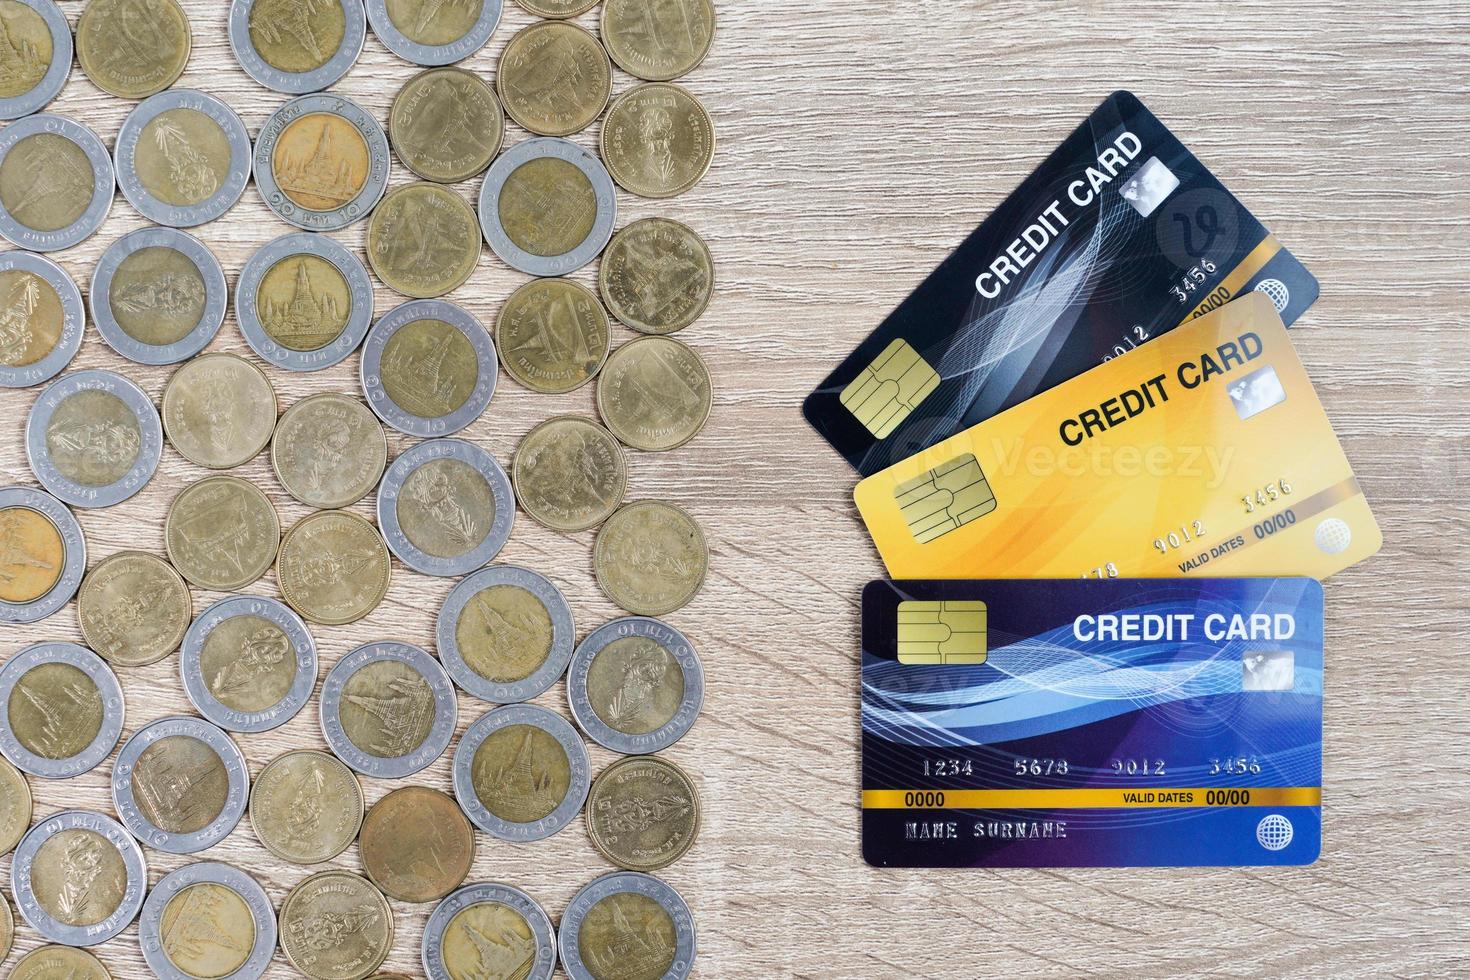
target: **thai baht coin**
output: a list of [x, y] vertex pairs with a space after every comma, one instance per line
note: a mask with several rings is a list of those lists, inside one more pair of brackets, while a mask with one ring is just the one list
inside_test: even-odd
[[696, 953], [696, 934], [692, 913], [678, 892], [666, 883], [650, 875], [629, 871], [608, 873], [585, 886], [575, 894], [561, 918], [559, 940], [561, 963], [571, 980], [609, 980], [626, 977], [683, 980], [691, 974]]
[[68, 365], [80, 347], [85, 321], [85, 311], [78, 286], [62, 268], [44, 256], [20, 250], [0, 252], [0, 388], [27, 387], [50, 380]]
[[620, 96], [612, 105], [601, 131], [601, 156], [618, 185], [644, 198], [673, 198], [694, 186], [707, 172], [713, 160], [715, 137], [712, 119], [700, 101], [678, 84], [658, 82], [640, 85]]
[[390, 549], [408, 566], [429, 575], [458, 576], [482, 567], [495, 557], [508, 541], [514, 524], [515, 506], [510, 481], [490, 452], [460, 439], [439, 439], [420, 443], [397, 458], [384, 476], [377, 498], [378, 524]]
[[253, 153], [249, 133], [239, 116], [226, 102], [206, 93], [185, 89], [170, 89], [145, 99], [125, 118], [115, 143], [114, 158], [119, 188], [131, 204], [147, 218], [161, 225], [190, 228], [222, 216], [240, 200], [251, 174]]
[[76, 507], [109, 507], [133, 497], [152, 477], [162, 456], [162, 425], [151, 400], [135, 383], [111, 371], [93, 369], [70, 373], [49, 384], [32, 407], [26, 423], [27, 455], [33, 472], [45, 488], [62, 500]]
[[7, 761], [0, 757], [0, 855], [7, 854], [15, 847], [30, 825], [33, 813], [33, 801], [29, 786], [24, 775]]
[[524, 128], [539, 135], [560, 137], [575, 134], [590, 125], [606, 107], [612, 85], [611, 61], [596, 37], [572, 23], [538, 22], [520, 30], [508, 43], [497, 68], [497, 88], [506, 112]]
[[421, 786], [409, 786], [394, 790], [377, 801], [364, 817], [358, 847], [367, 876], [390, 898], [411, 903], [436, 902], [463, 883], [475, 856], [474, 829], [453, 798], [437, 790]]
[[536, 279], [518, 288], [506, 301], [496, 321], [495, 341], [507, 372], [525, 387], [541, 393], [566, 393], [589, 382], [605, 362], [610, 346], [610, 331], [607, 316], [595, 293], [578, 283], [562, 278]]
[[201, 588], [219, 591], [235, 591], [257, 580], [274, 562], [280, 541], [280, 524], [275, 509], [263, 492], [249, 482], [232, 476], [215, 476], [196, 482], [179, 493], [168, 509], [164, 530], [166, 549], [171, 563], [189, 583]]
[[285, 489], [300, 502], [319, 508], [343, 508], [355, 503], [376, 486], [386, 467], [387, 440], [380, 422], [360, 399], [334, 392], [325, 392], [296, 401], [281, 417], [272, 440], [271, 457], [273, 469]]
[[105, 92], [122, 99], [142, 99], [168, 88], [182, 73], [188, 60], [192, 44], [189, 20], [176, 0], [89, 0], [78, 21], [76, 31], [76, 52], [79, 63], [90, 80]]
[[373, 287], [366, 268], [353, 252], [327, 236], [296, 232], [277, 238], [251, 255], [236, 284], [235, 309], [241, 332], [252, 349], [267, 362], [292, 371], [314, 371], [339, 363], [358, 348], [373, 322]]
[[5, 0], [0, 6], [0, 14], [11, 51], [4, 77], [0, 79], [0, 119], [15, 119], [40, 111], [60, 93], [70, 72], [73, 53], [73, 39], [65, 15], [53, 0]]
[[393, 912], [386, 899], [367, 879], [347, 871], [331, 870], [317, 873], [298, 883], [283, 900], [279, 915], [280, 944], [291, 964], [312, 980], [362, 980], [374, 973], [390, 953], [394, 934]]
[[703, 62], [711, 47], [715, 31], [715, 10], [711, 0], [665, 0], [659, 3], [647, 3], [642, 0], [607, 0], [603, 8], [600, 24], [601, 37], [613, 61], [632, 76], [652, 81], [666, 81], [685, 75]]
[[166, 561], [149, 553], [127, 550], [115, 553], [97, 564], [83, 579], [76, 610], [82, 635], [89, 648], [119, 667], [137, 667], [155, 663], [179, 648], [193, 612], [190, 593], [183, 579]]
[[400, 305], [379, 320], [365, 342], [360, 367], [361, 382], [370, 407], [386, 425], [415, 436], [447, 436], [462, 429], [479, 417], [492, 400], [499, 371], [492, 340], [481, 323], [463, 308], [441, 300], [416, 300]]
[[109, 816], [86, 810], [63, 810], [35, 824], [18, 845], [11, 867], [12, 888], [20, 915], [47, 940], [72, 946], [91, 946], [103, 943], [122, 932], [137, 916], [147, 888], [147, 871], [142, 849], [124, 827]]
[[537, 425], [520, 442], [513, 461], [513, 478], [517, 496], [525, 512], [539, 523], [556, 531], [573, 532], [597, 526], [613, 513], [623, 500], [627, 479], [626, 459], [616, 438], [595, 421], [578, 415], [556, 416]]
[[669, 218], [649, 217], [631, 223], [616, 233], [601, 259], [598, 279], [600, 292], [611, 313], [629, 327], [647, 334], [671, 334], [693, 323], [705, 310], [713, 293], [714, 275], [712, 256], [702, 238], [690, 228]]
[[520, 842], [544, 839], [560, 831], [580, 813], [591, 782], [590, 763], [585, 745], [573, 725], [554, 712], [534, 704], [514, 704], [488, 711], [468, 727], [454, 753], [453, 772], [455, 795], [468, 817], [482, 830], [500, 839]]
[[709, 549], [700, 525], [683, 509], [666, 501], [642, 500], [623, 505], [600, 529], [594, 548], [594, 569], [600, 589], [615, 603], [636, 615], [661, 616], [681, 608], [697, 594], [705, 579], [709, 561]]
[[387, 47], [400, 57], [420, 65], [444, 65], [463, 60], [482, 48], [493, 34], [501, 16], [502, 0], [366, 0], [366, 12], [375, 32]]
[[345, 75], [359, 57], [366, 34], [366, 16], [361, 0], [231, 0], [228, 24], [229, 41], [236, 58], [245, 72], [265, 87], [291, 95], [315, 92], [325, 89]]
[[252, 787], [249, 808], [251, 824], [259, 840], [273, 855], [296, 864], [311, 865], [329, 860], [346, 850], [356, 838], [363, 819], [363, 793], [356, 777], [343, 763], [327, 753], [311, 750], [295, 750], [276, 757], [261, 770]]
[[211, 469], [228, 469], [241, 465], [256, 456], [270, 440], [276, 424], [277, 402], [274, 389], [264, 372], [243, 357], [226, 352], [210, 352], [191, 359], [176, 370], [164, 390], [161, 415], [165, 433], [176, 450], [189, 461]]
[[379, 778], [399, 778], [418, 772], [436, 760], [448, 745], [456, 724], [457, 701], [452, 682], [435, 659], [419, 647], [397, 642], [381, 641], [360, 646], [339, 660], [324, 680], [321, 696], [321, 721], [325, 739], [335, 755], [355, 771]]
[[283, 538], [277, 565], [277, 580], [286, 603], [307, 620], [324, 625], [342, 625], [359, 620], [376, 608], [386, 594], [391, 575], [391, 561], [386, 544], [377, 529], [357, 515], [343, 511], [318, 511], [299, 520]]
[[204, 717], [229, 731], [260, 732], [277, 728], [299, 713], [310, 698], [317, 678], [317, 655], [315, 643], [305, 623], [296, 614], [275, 599], [251, 596], [234, 596], [214, 602], [187, 629], [179, 662], [186, 695]]
[[704, 428], [714, 400], [711, 376], [702, 358], [694, 350], [672, 338], [648, 335], [622, 345], [612, 353], [599, 379], [596, 394], [599, 413], [610, 431], [631, 448], [658, 452], [671, 450], [686, 444]]
[[[556, 936], [550, 919], [540, 904], [520, 889], [496, 882], [466, 885], [443, 899], [430, 915], [423, 934], [421, 958], [427, 980], [448, 980], [476, 976], [525, 980], [551, 980], [556, 962]], [[494, 946], [487, 943], [486, 937], [493, 937]]]
[[484, 700], [502, 704], [529, 700], [550, 687], [564, 674], [576, 641], [571, 607], [562, 593], [549, 579], [532, 570], [510, 565], [493, 565], [461, 580], [448, 595], [436, 621], [436, 647], [443, 667], [463, 690]]
[[117, 239], [103, 252], [94, 271], [90, 293], [92, 319], [104, 341], [122, 356], [138, 363], [153, 365], [177, 363], [191, 358], [210, 344], [223, 322], [229, 292], [222, 266], [205, 244], [186, 232], [171, 228], [152, 227], [135, 230]]
[[522, 141], [499, 156], [488, 171], [479, 196], [479, 215], [482, 231], [492, 250], [511, 267], [534, 276], [561, 276], [577, 270], [594, 259], [608, 242], [616, 222], [617, 200], [611, 176], [595, 155], [566, 139], [540, 138]]
[[575, 651], [568, 672], [568, 700], [574, 717], [588, 736], [608, 749], [626, 754], [646, 754], [661, 751], [674, 743], [693, 726], [703, 701], [704, 681], [702, 666], [689, 640], [675, 628], [649, 617], [625, 617], [608, 622], [586, 636]]
[[504, 134], [504, 113], [491, 86], [475, 73], [459, 68], [436, 68], [422, 72], [409, 80], [395, 97], [389, 114], [389, 136], [400, 160], [419, 177], [436, 182], [452, 183], [470, 179], [484, 171], [501, 147]]
[[214, 862], [202, 862], [183, 866], [165, 875], [150, 891], [139, 917], [139, 942], [148, 965], [161, 980], [201, 980], [227, 977], [231, 980], [257, 980], [267, 969], [276, 947], [277, 927], [274, 909], [267, 893], [249, 874], [230, 865]]
[[243, 754], [223, 731], [206, 721], [189, 716], [174, 716], [157, 719], [140, 728], [122, 746], [112, 772], [112, 794], [116, 811], [128, 830], [141, 841], [157, 849], [174, 853], [192, 853], [209, 847], [228, 836], [243, 814], [248, 796], [248, 770]]
[[65, 779], [90, 771], [105, 759], [116, 745], [124, 723], [124, 703], [121, 687], [113, 671], [93, 652], [71, 642], [47, 642], [30, 645], [11, 657], [0, 670], [0, 752], [22, 771], [47, 779]]
[[64, 606], [77, 591], [86, 569], [86, 547], [81, 528], [71, 512], [59, 499], [30, 487], [13, 486], [0, 488], [0, 623], [29, 623], [45, 618]]
[[101, 226], [111, 208], [115, 188], [113, 164], [104, 143], [89, 127], [64, 116], [40, 113], [19, 119], [0, 130], [0, 235], [19, 247], [41, 253], [72, 247], [89, 237]]
[[300, 96], [277, 109], [265, 122], [257, 138], [253, 165], [258, 189], [267, 206], [285, 221], [310, 231], [334, 231], [367, 217], [383, 196], [388, 182], [390, 165], [388, 139], [372, 114], [351, 100], [335, 95], [319, 94]]
[[593, 780], [586, 807], [587, 829], [592, 842], [605, 857], [624, 869], [649, 872], [668, 866], [687, 853], [699, 833], [701, 816], [698, 790], [689, 774], [673, 763], [652, 755], [621, 758], [610, 765]]
[[401, 293], [416, 298], [434, 298], [450, 292], [469, 279], [480, 259], [481, 237], [474, 210], [456, 191], [433, 183], [421, 182], [400, 187], [389, 193], [374, 211], [367, 232], [367, 253], [373, 269], [384, 283]]
[[84, 949], [62, 945], [46, 945], [33, 950], [17, 962], [10, 975], [10, 980], [112, 980], [111, 975], [97, 958]]

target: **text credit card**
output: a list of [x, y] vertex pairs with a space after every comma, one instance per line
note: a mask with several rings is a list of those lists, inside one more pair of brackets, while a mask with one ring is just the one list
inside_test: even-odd
[[879, 867], [1229, 866], [1310, 864], [1318, 857], [1321, 841], [1323, 604], [1321, 584], [1305, 578], [1172, 580], [908, 581], [871, 583], [864, 591], [862, 610], [862, 843], [865, 860]]
[[892, 578], [1013, 578], [1303, 575], [1323, 579], [1378, 551], [1382, 537], [1364, 495], [1270, 299], [1259, 293], [1242, 298], [858, 483], [856, 503]]
[[1120, 91], [1107, 98], [806, 400], [803, 411], [811, 424], [862, 474], [869, 475], [1254, 289], [1271, 297], [1286, 324], [1294, 322], [1318, 297], [1317, 281], [1134, 95]]

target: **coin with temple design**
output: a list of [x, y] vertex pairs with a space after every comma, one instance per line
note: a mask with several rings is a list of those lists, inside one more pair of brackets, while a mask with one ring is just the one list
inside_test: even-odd
[[0, 130], [0, 234], [18, 247], [39, 252], [57, 251], [79, 244], [99, 229], [111, 208], [115, 187], [114, 166], [104, 143], [90, 128], [63, 115], [39, 113], [19, 119]]
[[454, 791], [461, 807], [477, 827], [500, 839], [520, 842], [540, 840], [559, 832], [581, 812], [591, 781], [588, 750], [574, 727], [559, 714], [534, 704], [514, 704], [488, 711], [468, 727], [455, 751], [453, 765]]
[[208, 848], [228, 836], [244, 813], [248, 795], [249, 774], [244, 755], [225, 732], [201, 718], [180, 715], [157, 719], [136, 731], [121, 747], [112, 775], [112, 794], [116, 811], [130, 833], [149, 846], [173, 853], [192, 853]]
[[53, 0], [0, 0], [0, 18], [11, 52], [0, 75], [0, 119], [16, 119], [40, 110], [60, 93], [70, 72], [73, 58], [73, 38], [64, 13]]
[[200, 862], [179, 868], [162, 877], [148, 895], [139, 917], [139, 941], [148, 965], [161, 980], [201, 980], [227, 977], [231, 980], [255, 980], [267, 970], [275, 948], [277, 935], [276, 917], [269, 896], [251, 876], [236, 867], [216, 862]]
[[125, 99], [141, 99], [168, 88], [182, 73], [188, 60], [192, 43], [189, 20], [176, 0], [89, 0], [78, 21], [76, 29], [76, 54], [81, 67], [91, 81], [107, 93]]
[[278, 92], [290, 94], [312, 93], [327, 88], [346, 74], [360, 55], [368, 26], [361, 0], [231, 0], [227, 32], [233, 52], [244, 71], [261, 84]]
[[326, 742], [337, 757], [359, 773], [380, 778], [400, 778], [417, 772], [434, 762], [447, 748], [456, 726], [457, 699], [452, 682], [437, 661], [420, 647], [398, 642], [381, 641], [362, 645], [339, 660], [326, 677], [321, 690], [321, 723]]
[[473, 977], [513, 978], [517, 980], [551, 980], [556, 962], [556, 937], [550, 918], [539, 904], [521, 889], [499, 883], [477, 883], [460, 888], [436, 906], [425, 927], [420, 957], [428, 980], [456, 980]]
[[692, 913], [678, 892], [662, 880], [640, 872], [624, 871], [604, 875], [577, 891], [561, 917], [559, 943], [562, 966], [572, 980], [612, 980], [619, 977], [640, 980], [683, 980], [691, 974], [696, 953], [696, 935]]
[[335, 231], [368, 216], [386, 191], [390, 167], [388, 139], [373, 115], [353, 101], [338, 96], [319, 94], [299, 96], [275, 111], [263, 125], [255, 144], [254, 169], [257, 186], [267, 206], [284, 220], [309, 231]]

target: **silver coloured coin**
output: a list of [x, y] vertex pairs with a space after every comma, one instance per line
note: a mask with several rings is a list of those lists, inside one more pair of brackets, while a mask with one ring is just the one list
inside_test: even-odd
[[85, 326], [85, 310], [79, 289], [70, 275], [50, 259], [36, 253], [18, 250], [0, 251], [0, 276], [11, 272], [28, 274], [39, 279], [54, 292], [59, 302], [62, 318], [61, 332], [50, 351], [31, 363], [17, 363], [27, 356], [26, 347], [34, 336], [32, 317], [46, 298], [37, 290], [28, 289], [24, 278], [12, 287], [12, 294], [0, 297], [0, 367], [0, 388], [28, 387], [46, 381], [58, 374], [69, 364], [80, 347]]
[[[483, 324], [463, 308], [443, 300], [414, 300], [402, 304], [383, 316], [371, 330], [364, 344], [360, 367], [360, 378], [368, 404], [383, 422], [402, 432], [423, 437], [445, 436], [461, 430], [479, 417], [492, 400], [498, 377], [498, 362], [493, 343]], [[385, 348], [400, 329], [420, 320], [437, 320], [458, 329], [474, 350], [478, 370], [474, 389], [460, 406], [448, 414], [435, 418], [420, 416], [395, 403], [385, 387], [382, 374]], [[430, 383], [437, 374], [437, 365], [428, 357], [419, 364], [410, 364], [400, 370], [423, 372], [425, 383]]]
[[696, 954], [696, 931], [692, 914], [687, 904], [673, 887], [654, 876], [638, 872], [622, 871], [606, 874], [586, 885], [575, 894], [561, 917], [559, 939], [560, 955], [563, 969], [572, 980], [594, 980], [605, 973], [600, 969], [595, 975], [581, 956], [580, 931], [588, 915], [597, 904], [612, 896], [625, 893], [641, 895], [654, 901], [668, 914], [675, 931], [675, 954], [672, 962], [661, 980], [683, 980], [691, 974]]
[[[321, 66], [309, 71], [299, 72], [286, 71], [273, 66], [262, 57], [251, 37], [250, 21], [256, 5], [270, 7], [269, 0], [231, 0], [227, 33], [235, 56], [244, 71], [262, 85], [275, 91], [295, 95], [317, 92], [330, 86], [348, 72], [360, 56], [366, 34], [366, 19], [361, 0], [339, 0], [345, 21], [344, 35], [337, 49]], [[308, 5], [293, 0], [288, 4], [279, 5], [285, 10], [266, 10], [262, 16], [267, 32], [305, 47], [308, 42], [314, 47], [317, 41], [309, 24], [305, 23]]]
[[[449, 594], [438, 616], [436, 628], [436, 648], [442, 664], [455, 682], [466, 692], [489, 702], [504, 704], [527, 701], [549, 688], [565, 673], [575, 645], [575, 633], [572, 609], [562, 592], [545, 576], [526, 568], [510, 565], [495, 565], [480, 570], [459, 582]], [[541, 666], [521, 680], [501, 683], [482, 676], [466, 662], [458, 642], [459, 623], [468, 603], [482, 591], [501, 586], [520, 588], [531, 594], [544, 608], [552, 624], [551, 648]]]
[[[406, 565], [425, 574], [440, 576], [460, 576], [483, 567], [498, 554], [510, 538], [515, 512], [514, 496], [506, 473], [490, 452], [460, 439], [438, 439], [419, 443], [398, 457], [387, 470], [378, 489], [377, 504], [378, 524], [390, 549]], [[484, 514], [449, 496], [441, 496], [436, 486], [406, 486], [412, 475], [426, 464], [452, 459], [472, 468], [484, 481], [493, 499], [492, 520], [484, 522]], [[462, 553], [445, 557], [427, 552], [413, 542], [400, 521], [400, 509], [406, 501], [430, 517], [438, 525], [466, 539]]]
[[[267, 206], [285, 221], [309, 231], [331, 231], [340, 229], [368, 216], [385, 193], [390, 173], [389, 144], [385, 133], [372, 114], [350, 99], [330, 94], [311, 94], [295, 98], [279, 108], [266, 120], [257, 137], [254, 154], [254, 169], [256, 185]], [[319, 114], [334, 115], [350, 124], [363, 139], [368, 153], [368, 169], [362, 186], [344, 203], [326, 210], [312, 209], [294, 202], [287, 192], [294, 184], [293, 175], [275, 173], [274, 156], [278, 142], [288, 127], [304, 117]], [[298, 161], [303, 170], [310, 168], [316, 157]]]
[[[255, 733], [278, 728], [299, 713], [309, 700], [316, 684], [318, 659], [314, 640], [305, 622], [293, 611], [275, 599], [252, 596], [233, 596], [216, 601], [195, 619], [185, 634], [180, 653], [180, 669], [186, 693], [194, 707], [208, 720], [228, 731]], [[245, 655], [229, 662], [225, 669], [236, 671], [248, 681], [252, 671], [258, 673], [273, 666], [276, 660], [289, 658], [296, 668], [289, 688], [277, 703], [254, 711], [242, 711], [226, 705], [217, 698], [204, 673], [202, 657], [211, 635], [224, 624], [239, 617], [253, 617], [274, 625], [280, 634], [263, 636], [248, 645]]]
[[[381, 778], [401, 778], [422, 770], [441, 756], [452, 738], [457, 718], [457, 700], [452, 682], [437, 661], [422, 648], [401, 642], [382, 641], [361, 645], [339, 660], [327, 674], [320, 696], [321, 726], [329, 748], [340, 760], [361, 774]], [[382, 662], [395, 662], [409, 668], [423, 680], [427, 688], [406, 689], [401, 686], [387, 696], [351, 694], [346, 689], [354, 675], [367, 666]], [[349, 710], [361, 712], [378, 720], [385, 741], [370, 748], [360, 747], [347, 735], [342, 714]], [[431, 718], [428, 733], [419, 745], [404, 745], [394, 737], [412, 733], [410, 725]]]
[[477, 905], [494, 904], [506, 907], [522, 917], [531, 930], [535, 950], [528, 973], [515, 975], [527, 980], [549, 980], [553, 975], [557, 958], [556, 937], [552, 922], [542, 906], [523, 890], [500, 883], [478, 883], [464, 886], [447, 896], [435, 907], [426, 924], [421, 945], [421, 959], [427, 980], [456, 980], [446, 964], [443, 950], [446, 931], [460, 913]]
[[[163, 440], [162, 424], [152, 401], [139, 387], [120, 375], [99, 368], [70, 373], [51, 383], [32, 407], [27, 420], [26, 435], [27, 456], [33, 472], [44, 487], [64, 502], [82, 508], [97, 508], [115, 505], [134, 496], [151, 479], [161, 459]], [[99, 420], [84, 414], [74, 418], [64, 417], [52, 431], [56, 414], [70, 397], [98, 393], [110, 395], [131, 411], [134, 425], [131, 429], [111, 420]], [[58, 451], [113, 470], [132, 459], [125, 472], [117, 478], [100, 485], [85, 483], [65, 474], [57, 463]]]
[[[51, 113], [39, 113], [19, 119], [0, 130], [0, 167], [8, 154], [23, 140], [41, 134], [55, 135], [70, 141], [82, 151], [91, 169], [92, 195], [85, 208], [70, 224], [52, 231], [32, 228], [0, 202], [0, 235], [19, 247], [39, 252], [57, 251], [76, 245], [92, 235], [102, 225], [111, 208], [115, 186], [112, 160], [103, 142], [90, 128], [69, 118]], [[35, 182], [47, 178], [43, 171], [25, 174], [26, 179]]]
[[[149, 723], [134, 733], [123, 745], [114, 764], [111, 785], [115, 809], [127, 829], [142, 842], [159, 850], [182, 854], [192, 853], [208, 848], [228, 836], [245, 812], [249, 796], [249, 772], [243, 753], [224, 731], [207, 721], [189, 716], [169, 716]], [[171, 772], [161, 786], [136, 778], [139, 760], [150, 747], [170, 738], [193, 739], [210, 749], [218, 759], [227, 782], [226, 796], [221, 811], [197, 830], [186, 832], [169, 831], [154, 824], [155, 807], [189, 805], [190, 795], [197, 790], [190, 783], [201, 774]]]
[[[616, 752], [632, 755], [658, 752], [677, 742], [693, 725], [701, 708], [704, 694], [704, 677], [701, 663], [691, 643], [680, 631], [657, 619], [639, 616], [629, 616], [612, 620], [587, 635], [574, 653], [568, 670], [567, 691], [572, 715], [590, 739]], [[628, 638], [647, 639], [663, 650], [683, 674], [683, 693], [679, 706], [666, 723], [651, 732], [638, 735], [621, 731], [598, 715], [588, 696], [588, 674], [598, 656], [614, 642]]]
[[[550, 137], [538, 137], [523, 141], [501, 154], [489, 168], [481, 188], [478, 213], [483, 234], [491, 249], [511, 267], [534, 276], [549, 277], [566, 275], [591, 262], [606, 246], [611, 237], [617, 214], [617, 199], [613, 180], [605, 167], [596, 156], [570, 140]], [[523, 249], [512, 240], [501, 223], [499, 205], [502, 191], [510, 175], [530, 161], [543, 158], [555, 158], [571, 163], [585, 174], [595, 193], [597, 212], [590, 232], [578, 246], [561, 255], [543, 256]]]
[[386, 47], [405, 60], [423, 66], [438, 66], [450, 64], [463, 60], [482, 48], [493, 35], [502, 14], [502, 0], [484, 0], [477, 21], [458, 39], [444, 44], [432, 45], [414, 41], [395, 24], [387, 9], [386, 0], [366, 0], [366, 12], [375, 33]]
[[[34, 776], [49, 779], [67, 779], [92, 770], [109, 755], [118, 742], [124, 725], [125, 707], [121, 686], [113, 670], [95, 653], [75, 643], [54, 641], [32, 644], [12, 656], [0, 670], [0, 752], [18, 768]], [[42, 749], [67, 737], [68, 712], [84, 711], [99, 718], [97, 733], [84, 749], [62, 759], [33, 751], [18, 739], [11, 710], [24, 706], [31, 708], [43, 722], [33, 741]], [[21, 685], [23, 677], [35, 668], [62, 663], [86, 675], [95, 690], [85, 690], [79, 682], [65, 687], [60, 694], [52, 691], [31, 691]]]
[[[533, 704], [513, 704], [493, 709], [481, 716], [468, 727], [455, 750], [452, 769], [455, 796], [464, 812], [477, 827], [495, 837], [512, 842], [526, 842], [544, 839], [562, 830], [579, 814], [586, 800], [591, 781], [590, 763], [587, 748], [573, 725], [557, 713]], [[554, 738], [565, 752], [570, 771], [570, 782], [564, 797], [555, 810], [542, 819], [530, 822], [514, 822], [498, 816], [489, 809], [477, 794], [474, 783], [475, 756], [482, 744], [494, 733], [509, 726], [529, 726], [539, 729]]]
[[[147, 964], [160, 980], [199, 980], [175, 965], [169, 956], [163, 931], [164, 911], [176, 897], [194, 885], [213, 884], [232, 891], [248, 909], [252, 921], [254, 940], [249, 950], [239, 949], [234, 952], [246, 954], [243, 963], [227, 975], [228, 980], [255, 980], [263, 975], [269, 965], [277, 939], [277, 921], [270, 898], [261, 886], [247, 873], [231, 865], [215, 862], [199, 862], [176, 869], [160, 879], [147, 896], [139, 917], [139, 941]], [[179, 912], [177, 938], [207, 944], [214, 940], [231, 938], [217, 934], [208, 907], [193, 908], [186, 896], [185, 905]]]
[[[118, 353], [132, 361], [148, 365], [172, 364], [186, 360], [204, 349], [213, 339], [223, 322], [228, 301], [228, 290], [224, 272], [217, 258], [203, 242], [186, 232], [174, 228], [151, 227], [134, 230], [114, 241], [102, 254], [94, 271], [89, 297], [93, 321], [104, 341]], [[152, 248], [169, 249], [185, 256], [195, 268], [203, 285], [202, 312], [188, 333], [175, 342], [164, 345], [146, 344], [128, 334], [116, 316], [118, 302], [133, 302], [132, 298], [113, 296], [113, 286], [118, 270], [129, 257], [142, 250]], [[139, 297], [146, 312], [157, 298], [156, 293]], [[152, 283], [155, 292], [177, 287], [167, 282]]]
[[[24, 567], [56, 572], [55, 581], [43, 595], [24, 603], [17, 603], [0, 600], [0, 623], [30, 623], [46, 618], [61, 608], [75, 595], [85, 573], [87, 548], [80, 524], [63, 502], [49, 494], [29, 487], [11, 486], [0, 488], [0, 571], [10, 575]], [[3, 512], [18, 508], [33, 511], [46, 519], [57, 532], [62, 546], [60, 570], [48, 556], [31, 554], [16, 536], [17, 528]]]
[[[257, 250], [247, 261], [238, 279], [235, 294], [235, 313], [242, 335], [253, 350], [266, 361], [284, 369], [299, 372], [315, 371], [334, 365], [348, 357], [362, 342], [372, 324], [373, 304], [373, 286], [365, 265], [354, 253], [333, 239], [323, 235], [295, 232], [279, 237]], [[281, 344], [267, 329], [263, 318], [273, 315], [260, 307], [259, 290], [264, 277], [278, 264], [295, 256], [312, 256], [331, 264], [347, 284], [350, 307], [346, 324], [337, 336], [320, 347], [300, 350]], [[320, 315], [321, 302], [308, 278], [298, 288], [292, 300], [306, 303]]]
[[53, 0], [18, 0], [42, 18], [49, 32], [52, 46], [52, 54], [49, 64], [39, 80], [29, 89], [14, 96], [0, 99], [0, 120], [16, 119], [37, 112], [52, 101], [61, 91], [69, 75], [73, 58], [73, 42], [72, 35], [64, 14]]
[[[252, 146], [247, 128], [236, 112], [222, 100], [202, 92], [188, 89], [169, 89], [151, 96], [138, 104], [123, 122], [114, 147], [114, 160], [119, 189], [138, 212], [155, 223], [172, 227], [192, 227], [218, 218], [231, 209], [240, 199], [248, 183], [252, 167]], [[162, 114], [174, 110], [190, 110], [206, 117], [218, 126], [228, 145], [230, 158], [227, 175], [207, 197], [195, 204], [175, 206], [153, 195], [141, 180], [136, 167], [136, 152], [148, 125]], [[166, 155], [187, 153], [190, 149], [186, 144], [170, 143], [163, 151]]]
[[[124, 827], [111, 817], [89, 810], [64, 810], [35, 824], [17, 846], [12, 865], [12, 887], [17, 906], [25, 920], [48, 940], [70, 946], [85, 947], [103, 943], [122, 932], [136, 917], [143, 903], [147, 884], [147, 869], [142, 849]], [[74, 874], [61, 886], [74, 885], [84, 895], [90, 889], [77, 886], [87, 885], [96, 864], [106, 856], [96, 852], [97, 847], [112, 847], [124, 866], [125, 880], [119, 904], [112, 912], [95, 923], [74, 926], [50, 915], [37, 896], [32, 874], [37, 855], [50, 838], [69, 831], [89, 832], [102, 839], [101, 845], [91, 839], [66, 861]]]

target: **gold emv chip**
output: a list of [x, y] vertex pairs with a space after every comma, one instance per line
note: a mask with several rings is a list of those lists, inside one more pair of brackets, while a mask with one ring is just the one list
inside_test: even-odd
[[939, 385], [940, 377], [907, 342], [898, 337], [841, 392], [840, 401], [876, 438], [885, 438]]
[[896, 499], [910, 532], [919, 543], [928, 543], [995, 510], [997, 501], [974, 454], [965, 454], [946, 462], [913, 479], [900, 484], [895, 489]]
[[906, 664], [983, 664], [987, 657], [986, 634], [987, 610], [983, 601], [904, 601], [899, 604], [897, 612], [897, 649], [899, 662]]

